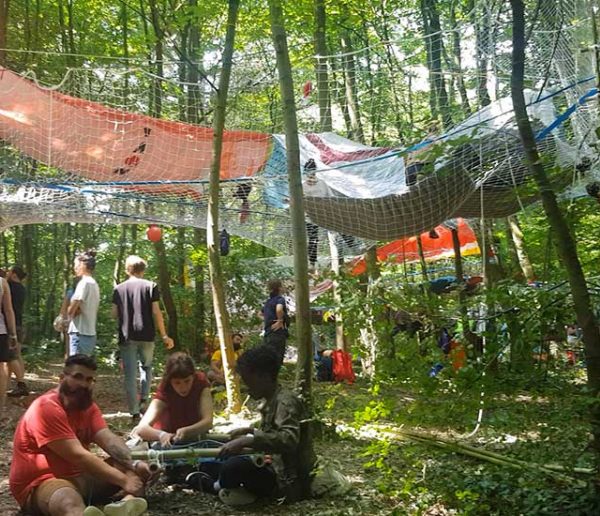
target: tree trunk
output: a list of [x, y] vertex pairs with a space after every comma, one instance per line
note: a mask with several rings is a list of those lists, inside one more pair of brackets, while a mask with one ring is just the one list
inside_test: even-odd
[[421, 272], [423, 281], [426, 285], [425, 286], [428, 293], [428, 286], [427, 284], [429, 280], [428, 275], [428, 269], [423, 250], [421, 235], [420, 234], [416, 236], [417, 247], [419, 258], [421, 268]]
[[456, 3], [452, 2], [450, 9], [450, 21], [452, 29], [453, 67], [461, 102], [462, 111], [466, 118], [471, 113], [467, 92], [465, 85], [462, 67], [461, 34], [456, 21]]
[[122, 224], [120, 228], [119, 244], [118, 245], [117, 258], [116, 258], [113, 270], [113, 286], [118, 285], [121, 281], [122, 274], [123, 270], [123, 264], [125, 252], [125, 245], [127, 234], [127, 229], [126, 225]]
[[216, 98], [213, 127], [213, 158], [210, 171], [209, 182], [209, 194], [207, 220], [207, 241], [209, 268], [211, 282], [214, 312], [220, 343], [222, 358], [222, 364], [226, 388], [229, 412], [239, 412], [241, 408], [239, 381], [235, 375], [234, 368], [235, 356], [231, 336], [231, 330], [228, 312], [226, 306], [223, 275], [221, 266], [219, 248], [219, 209], [220, 175], [227, 98], [231, 73], [239, 0], [229, 0], [225, 45], [223, 51], [222, 66]]
[[[195, 288], [194, 319], [196, 327], [193, 340], [194, 344], [194, 355], [199, 358], [204, 349], [204, 341], [206, 329], [205, 324], [205, 320], [206, 316], [204, 283], [205, 279], [205, 268], [200, 257], [196, 256], [193, 263], [194, 270]], [[194, 248], [206, 248], [206, 234], [204, 230], [198, 228], [194, 228]]]
[[178, 332], [178, 316], [177, 311], [171, 291], [171, 276], [168, 266], [167, 255], [163, 239], [161, 239], [153, 243], [157, 259], [158, 269], [158, 277], [161, 294], [168, 320], [167, 327], [169, 336], [174, 340], [176, 345], [179, 345]]
[[519, 224], [517, 216], [514, 215], [507, 217], [507, 223], [510, 230], [510, 235], [518, 260], [519, 265], [526, 281], [531, 282], [535, 280], [535, 276], [533, 268], [525, 249], [522, 230]]
[[482, 27], [480, 25], [475, 6], [475, 0], [469, 0], [467, 9], [471, 14], [471, 22], [475, 31], [476, 39], [475, 46], [478, 77], [477, 78], [477, 90], [479, 105], [480, 109], [492, 103], [487, 88], [487, 67], [488, 63], [486, 54], [488, 49], [489, 27], [489, 21], [485, 15], [480, 17]]
[[8, 20], [9, 16], [10, 0], [0, 0], [0, 65], [6, 66], [6, 51], [8, 39]]
[[298, 130], [295, 107], [294, 88], [289, 57], [286, 31], [284, 25], [282, 6], [280, 0], [269, 0], [272, 37], [276, 53], [276, 57], [283, 108], [284, 131], [286, 135], [286, 153], [290, 200], [290, 212], [292, 228], [295, 281], [296, 320], [296, 338], [298, 350], [297, 375], [297, 387], [311, 415], [313, 410], [312, 401], [313, 355], [312, 349], [308, 279], [307, 238], [305, 226], [305, 216], [301, 181]]
[[515, 115], [528, 166], [538, 186], [546, 215], [556, 237], [557, 250], [567, 273], [578, 324], [583, 330], [583, 339], [585, 348], [588, 385], [591, 395], [596, 398], [590, 409], [593, 439], [592, 445], [596, 453], [596, 465], [600, 465], [600, 404], [598, 398], [600, 391], [600, 332], [592, 310], [587, 284], [578, 256], [574, 239], [560, 209], [538, 152], [532, 128], [527, 113], [523, 90], [523, 83], [525, 59], [525, 25], [523, 0], [511, 0], [513, 15], [513, 70], [511, 80], [511, 90]]
[[432, 86], [435, 93], [437, 107], [442, 120], [444, 129], [449, 129], [452, 125], [452, 121], [446, 88], [442, 70], [442, 59], [443, 47], [440, 23], [436, 0], [421, 0], [421, 9], [424, 20], [426, 43], [430, 57], [428, 61], [430, 68], [430, 77], [433, 82]]
[[[298, 353], [296, 376], [296, 385], [305, 406], [307, 418], [312, 418], [314, 411], [312, 397], [313, 363], [313, 354], [311, 333], [308, 276], [307, 241], [300, 161], [300, 153], [294, 93], [294, 88], [281, 0], [268, 0], [272, 37], [275, 50], [283, 108], [284, 131], [286, 136], [286, 153], [290, 202], [290, 212], [293, 240], [294, 269], [295, 277], [296, 327], [296, 338]], [[313, 425], [304, 423], [300, 453], [300, 462], [308, 465], [314, 459], [313, 442]], [[310, 492], [310, 482], [303, 486], [303, 494], [308, 496]]]
[[326, 17], [325, 0], [314, 0], [315, 31], [314, 36], [314, 46], [316, 57], [316, 65], [317, 91], [320, 119], [320, 129], [323, 133], [332, 131], [332, 126], [330, 96], [327, 64], [326, 57], [328, 54], [326, 39]]
[[342, 58], [345, 89], [346, 104], [348, 109], [348, 114], [351, 124], [351, 131], [350, 138], [361, 143], [365, 143], [364, 135], [357, 96], [356, 73], [356, 66], [353, 54], [353, 48], [350, 30], [344, 29], [340, 40], [343, 53], [343, 58]]

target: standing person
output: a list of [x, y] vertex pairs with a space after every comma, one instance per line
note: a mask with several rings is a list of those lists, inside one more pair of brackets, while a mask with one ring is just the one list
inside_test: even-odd
[[[17, 425], [13, 441], [13, 454], [9, 478], [10, 490], [25, 514], [73, 516], [118, 516], [138, 516], [147, 510], [146, 500], [138, 497], [143, 494], [145, 481], [151, 478], [149, 464], [139, 461], [132, 461], [130, 452], [123, 440], [108, 429], [100, 410], [93, 400], [93, 387], [96, 380], [97, 366], [94, 357], [78, 354], [67, 358], [57, 387], [37, 398], [29, 407]], [[108, 503], [110, 497], [120, 491], [125, 495], [122, 501], [106, 505], [103, 511], [87, 504]], [[109, 460], [105, 461], [88, 450], [91, 443], [95, 443], [109, 455]]]
[[16, 325], [17, 345], [10, 354], [9, 370], [15, 377], [17, 384], [15, 388], [8, 392], [8, 396], [27, 396], [29, 391], [24, 380], [25, 369], [21, 351], [24, 340], [23, 319], [23, 312], [26, 294], [26, 290], [22, 282], [27, 275], [21, 266], [15, 264], [8, 272], [6, 277], [10, 290]]
[[[170, 349], [174, 347], [174, 341], [167, 335], [163, 318], [159, 303], [160, 295], [158, 287], [155, 283], [143, 278], [147, 264], [140, 256], [131, 255], [126, 258], [125, 267], [128, 278], [114, 289], [113, 296], [112, 315], [119, 320], [119, 339], [120, 351], [123, 362], [125, 378], [125, 387], [129, 411], [134, 421], [139, 420], [141, 411], [146, 407], [152, 380], [152, 368], [155, 334], [157, 330], [166, 348]], [[138, 360], [141, 364], [140, 381], [140, 397], [138, 398], [136, 380], [138, 365]]]
[[[213, 385], [224, 385], [225, 381], [222, 362], [221, 349], [216, 349], [211, 357], [210, 369], [206, 375]], [[232, 341], [235, 361], [237, 361], [242, 352], [242, 347], [243, 335], [240, 333], [234, 333], [232, 336]], [[235, 362], [231, 366], [231, 367], [235, 367]]]
[[6, 407], [6, 393], [8, 384], [9, 376], [8, 362], [11, 362], [10, 354], [18, 345], [15, 319], [10, 290], [6, 279], [0, 277], [0, 420], [4, 419]]
[[264, 321], [264, 344], [274, 349], [282, 365], [286, 347], [286, 342], [289, 334], [288, 331], [289, 319], [286, 302], [282, 295], [283, 289], [281, 280], [277, 279], [273, 279], [268, 282], [269, 298], [266, 302], [262, 310]]
[[74, 271], [79, 281], [71, 298], [67, 313], [71, 320], [68, 328], [70, 347], [69, 351], [70, 355], [79, 354], [94, 355], [96, 343], [96, 325], [100, 296], [99, 287], [92, 275], [96, 264], [96, 251], [88, 250], [76, 256], [74, 263]]

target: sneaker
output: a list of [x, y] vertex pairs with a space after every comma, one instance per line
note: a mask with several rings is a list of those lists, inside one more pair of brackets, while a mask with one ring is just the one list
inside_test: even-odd
[[104, 516], [138, 516], [146, 512], [147, 508], [147, 502], [144, 498], [136, 497], [135, 497], [106, 505], [104, 508]]
[[83, 516], [105, 516], [105, 513], [98, 508], [94, 506], [90, 506], [86, 507], [83, 513]]
[[257, 497], [243, 488], [234, 488], [232, 489], [221, 489], [218, 494], [221, 501], [227, 505], [232, 506], [240, 506], [252, 504], [256, 501]]
[[194, 471], [186, 476], [185, 482], [189, 488], [202, 492], [213, 494], [217, 494], [217, 492], [214, 488], [214, 479], [207, 473], [198, 471]]
[[140, 422], [141, 417], [139, 413], [135, 414], [134, 413], [131, 417], [131, 420], [132, 424], [136, 424]]
[[23, 382], [18, 382], [16, 387], [7, 393], [7, 396], [12, 397], [18, 397], [27, 396], [29, 395], [29, 391], [25, 383]]

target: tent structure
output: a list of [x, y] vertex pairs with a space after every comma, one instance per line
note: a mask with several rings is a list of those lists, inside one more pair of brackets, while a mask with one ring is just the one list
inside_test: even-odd
[[[439, 225], [434, 230], [420, 235], [425, 259], [431, 261], [453, 257], [454, 253], [451, 229], [445, 225]], [[377, 253], [378, 261], [384, 262], [407, 263], [418, 261], [419, 257], [417, 242], [417, 237], [413, 236], [391, 242], [378, 248]], [[467, 222], [463, 219], [457, 219], [455, 223], [458, 233], [462, 257], [481, 254], [475, 234]], [[361, 257], [352, 263], [351, 274], [356, 275], [363, 274], [366, 270], [365, 259]]]

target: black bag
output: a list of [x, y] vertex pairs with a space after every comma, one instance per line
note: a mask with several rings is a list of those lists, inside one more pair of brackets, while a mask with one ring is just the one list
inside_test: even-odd
[[230, 238], [228, 233], [225, 228], [220, 233], [220, 248], [219, 246], [221, 256], [226, 256], [229, 254], [230, 248]]

